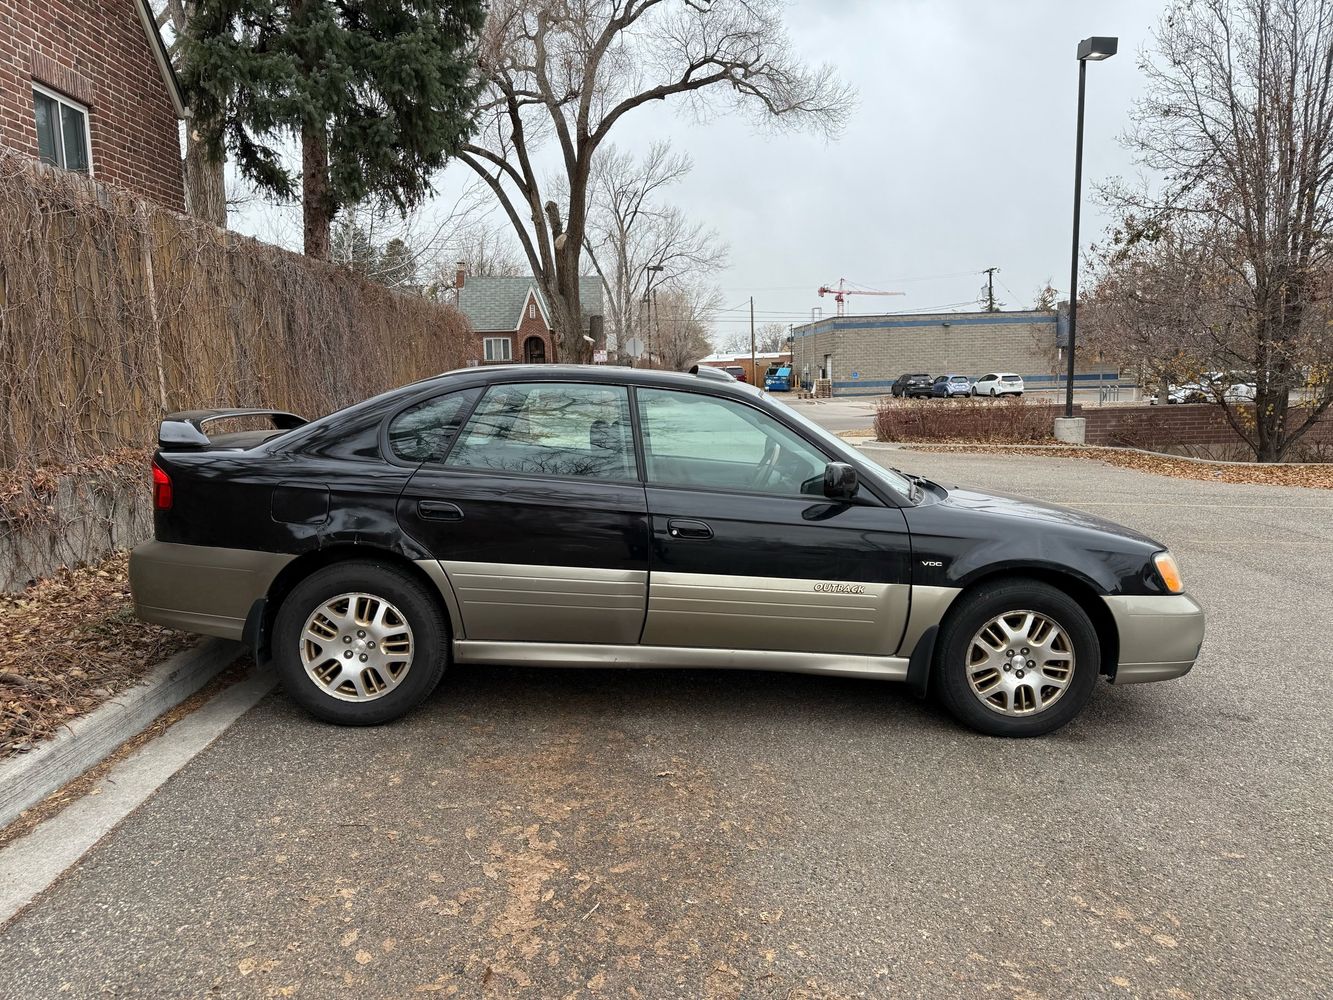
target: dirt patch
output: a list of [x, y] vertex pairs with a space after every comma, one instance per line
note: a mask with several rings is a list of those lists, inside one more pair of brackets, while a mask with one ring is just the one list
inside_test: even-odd
[[31, 750], [77, 716], [85, 715], [141, 680], [160, 661], [195, 642], [194, 637], [140, 621], [134, 616], [128, 585], [128, 553], [120, 552], [97, 564], [74, 570], [63, 570], [16, 594], [0, 595], [0, 614], [7, 625], [10, 640], [0, 654], [0, 758]]
[[901, 450], [934, 453], [973, 451], [994, 454], [1027, 454], [1045, 457], [1090, 459], [1117, 466], [1170, 477], [1202, 481], [1333, 489], [1333, 463], [1304, 464], [1223, 463], [1178, 458], [1135, 451], [1082, 447], [1005, 445], [975, 441], [950, 444], [904, 444]]

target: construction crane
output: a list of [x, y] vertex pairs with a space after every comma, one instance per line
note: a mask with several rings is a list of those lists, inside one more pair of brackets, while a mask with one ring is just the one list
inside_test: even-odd
[[855, 294], [889, 296], [900, 296], [906, 293], [893, 291], [883, 291], [855, 288], [846, 288], [846, 278], [840, 278], [837, 287], [821, 286], [818, 290], [818, 294], [821, 298], [827, 294], [833, 294], [836, 305], [836, 315], [842, 317], [845, 313], [845, 296]]

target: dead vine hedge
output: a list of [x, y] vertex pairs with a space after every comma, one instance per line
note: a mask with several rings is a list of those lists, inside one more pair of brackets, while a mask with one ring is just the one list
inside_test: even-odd
[[456, 311], [420, 297], [395, 292], [342, 270], [159, 208], [77, 175], [35, 167], [26, 157], [0, 151], [0, 467], [20, 469], [74, 464], [118, 449], [150, 447], [160, 415], [171, 410], [218, 405], [271, 405], [315, 416], [392, 386], [459, 365], [465, 358], [468, 324]]
[[38, 166], [25, 157], [0, 149], [0, 463], [6, 478], [0, 493], [0, 590], [14, 589], [61, 566], [99, 559], [114, 548], [136, 542], [148, 528], [146, 459], [161, 416], [169, 411], [214, 406], [272, 406], [315, 417], [385, 389], [463, 364], [471, 335], [466, 320], [452, 308], [366, 281], [337, 266], [320, 263], [157, 207], [86, 178]]

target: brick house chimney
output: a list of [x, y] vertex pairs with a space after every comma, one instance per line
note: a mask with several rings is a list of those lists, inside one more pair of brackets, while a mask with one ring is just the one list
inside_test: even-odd
[[465, 281], [465, 261], [457, 261], [456, 282], [455, 288], [460, 290], [464, 287]]

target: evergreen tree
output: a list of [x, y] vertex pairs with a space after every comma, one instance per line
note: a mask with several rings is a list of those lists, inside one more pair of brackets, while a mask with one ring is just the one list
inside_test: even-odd
[[[228, 149], [244, 177], [280, 198], [302, 197], [305, 253], [325, 260], [329, 256], [331, 223], [341, 205], [377, 198], [405, 212], [430, 192], [430, 176], [465, 142], [473, 127], [478, 88], [474, 80], [476, 42], [484, 17], [484, 0], [200, 0], [190, 19], [183, 60], [183, 83], [199, 132], [218, 158]], [[300, 183], [283, 159], [280, 144], [287, 136], [299, 136], [302, 158]]]

